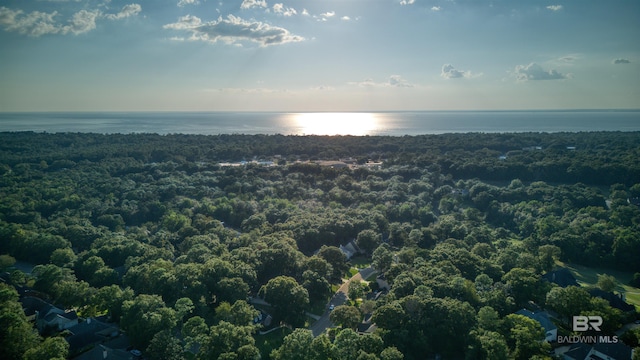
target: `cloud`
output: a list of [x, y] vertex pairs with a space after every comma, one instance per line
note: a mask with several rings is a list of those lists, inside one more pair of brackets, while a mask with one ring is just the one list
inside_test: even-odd
[[531, 63], [527, 65], [519, 65], [515, 67], [514, 75], [518, 81], [539, 80], [553, 80], [568, 79], [570, 76], [570, 74], [563, 74], [554, 69], [546, 71], [539, 65], [535, 63]]
[[267, 8], [267, 5], [266, 0], [243, 0], [243, 1], [241, 5], [241, 9], [248, 9], [252, 8], [257, 7]]
[[631, 63], [631, 61], [627, 59], [621, 58], [617, 58], [619, 59], [614, 59], [612, 62], [612, 64], [618, 65], [619, 64], [627, 64]]
[[287, 17], [292, 16], [297, 14], [297, 11], [293, 8], [285, 7], [282, 3], [278, 3], [273, 6], [273, 11], [278, 14], [280, 14]]
[[225, 18], [219, 17], [217, 21], [203, 23], [199, 17], [188, 15], [179, 18], [178, 22], [164, 25], [164, 29], [187, 31], [191, 33], [191, 40], [200, 40], [214, 43], [220, 41], [230, 44], [240, 45], [245, 41], [257, 43], [261, 46], [280, 45], [286, 43], [304, 41], [303, 37], [291, 34], [288, 30], [257, 21], [248, 21], [230, 14]]
[[433, 11], [440, 11], [441, 9], [441, 7], [439, 6], [434, 6], [430, 9]]
[[441, 76], [446, 79], [463, 78], [471, 78], [472, 76], [471, 72], [469, 71], [464, 71], [455, 69], [454, 65], [448, 64], [444, 64], [442, 67], [441, 72]]
[[402, 5], [411, 5], [415, 3], [415, 0], [401, 0], [400, 3]]
[[55, 34], [60, 32], [60, 27], [56, 22], [55, 18], [59, 14], [55, 11], [50, 13], [35, 11], [26, 14], [21, 10], [12, 10], [5, 7], [0, 7], [0, 24], [7, 32], [16, 32], [20, 34], [35, 37], [47, 34]]
[[129, 17], [134, 16], [141, 12], [142, 8], [139, 4], [128, 4], [123, 7], [121, 11], [116, 14], [109, 14], [105, 15], [106, 18], [112, 20], [117, 20]]
[[92, 11], [81, 10], [74, 14], [69, 22], [69, 25], [63, 26], [61, 30], [62, 34], [71, 33], [76, 35], [88, 32], [96, 28], [96, 20], [100, 15], [100, 11], [96, 10]]
[[372, 79], [365, 79], [364, 81], [356, 82], [350, 82], [347, 84], [363, 87], [384, 87], [405, 88], [409, 88], [415, 86], [404, 79], [399, 75], [391, 75], [386, 81], [382, 82], [376, 82]]
[[545, 7], [549, 10], [556, 12], [554, 11], [559, 11], [563, 9], [563, 6], [561, 5], [550, 5]]
[[187, 5], [197, 5], [199, 4], [199, 0], [180, 0], [177, 4], [178, 7], [183, 7]]
[[340, 18], [342, 19], [340, 20], [347, 21], [351, 20], [352, 19], [348, 16], [344, 16]]
[[72, 16], [64, 26], [55, 19], [59, 16], [57, 12], [47, 13], [36, 11], [25, 13], [21, 10], [12, 10], [5, 7], [0, 7], [0, 24], [5, 31], [14, 32], [24, 35], [35, 37], [50, 34], [70, 34], [79, 35], [90, 31], [96, 29], [96, 21], [101, 15], [100, 10], [81, 10], [72, 15]]

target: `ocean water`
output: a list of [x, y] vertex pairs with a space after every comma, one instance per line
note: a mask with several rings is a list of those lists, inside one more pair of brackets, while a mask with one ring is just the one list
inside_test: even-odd
[[55, 133], [62, 132], [122, 133], [193, 134], [215, 135], [220, 134], [272, 134], [295, 135], [385, 135], [396, 136], [430, 134], [480, 132], [486, 133], [531, 132], [636, 131], [640, 131], [640, 110], [585, 111], [445, 111], [399, 112], [294, 113], [278, 112], [76, 112], [0, 113], [0, 131], [29, 131]]

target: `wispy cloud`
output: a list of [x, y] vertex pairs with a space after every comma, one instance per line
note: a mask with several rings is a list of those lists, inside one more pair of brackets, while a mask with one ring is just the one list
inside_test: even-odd
[[139, 4], [130, 4], [124, 6], [120, 12], [113, 14], [106, 14], [97, 9], [91, 10], [81, 10], [76, 12], [64, 23], [59, 20], [60, 14], [56, 11], [48, 13], [44, 12], [34, 11], [27, 13], [21, 10], [14, 10], [4, 7], [0, 7], [0, 26], [6, 31], [34, 37], [50, 34], [70, 34], [79, 35], [89, 32], [97, 27], [96, 23], [101, 17], [110, 20], [117, 20], [137, 15], [141, 12], [142, 8]]
[[545, 7], [549, 10], [556, 12], [554, 11], [559, 11], [563, 9], [563, 6], [561, 5], [550, 5]]
[[281, 3], [277, 3], [272, 7], [274, 12], [274, 13], [279, 14], [283, 16], [289, 17], [297, 14], [297, 11], [293, 8], [287, 7], [285, 6]]
[[164, 25], [165, 29], [188, 31], [191, 35], [190, 40], [199, 40], [214, 43], [220, 41], [229, 44], [241, 45], [245, 41], [257, 43], [261, 46], [280, 45], [286, 43], [304, 41], [303, 37], [292, 34], [286, 29], [257, 21], [249, 21], [233, 15], [229, 15], [225, 18], [219, 17], [217, 21], [203, 22], [196, 16], [187, 15], [179, 18], [178, 22]]
[[402, 5], [411, 5], [415, 3], [415, 0], [401, 0], [400, 3]]
[[140, 13], [142, 9], [140, 5], [138, 4], [128, 4], [123, 7], [121, 11], [115, 14], [107, 14], [104, 16], [108, 19], [113, 20], [117, 20], [129, 17], [134, 16]]
[[199, 4], [199, 0], [179, 0], [179, 2], [177, 4], [178, 7], [183, 7], [187, 5], [197, 5]]
[[433, 11], [440, 11], [441, 9], [441, 7], [439, 6], [434, 6], [430, 9]]
[[[469, 71], [460, 70], [456, 69], [453, 65], [449, 64], [444, 64], [442, 67], [440, 76], [446, 79], [467, 78], [471, 78], [475, 76]], [[481, 76], [479, 75], [474, 75], [477, 76]]]
[[241, 5], [241, 9], [248, 9], [256, 7], [267, 8], [267, 5], [266, 0], [243, 0], [242, 4]]
[[403, 88], [407, 88], [414, 87], [414, 85], [410, 83], [399, 75], [392, 75], [385, 81], [381, 82], [377, 82], [372, 79], [366, 79], [362, 81], [358, 82], [349, 82], [348, 85], [354, 85], [362, 87], [388, 87]]
[[550, 70], [546, 70], [541, 66], [535, 63], [531, 63], [527, 65], [520, 65], [516, 66], [513, 74], [518, 81], [541, 80], [557, 80], [566, 79], [570, 78], [570, 74], [565, 74], [561, 73], [554, 69]]
[[632, 62], [628, 59], [622, 58], [617, 58], [612, 61], [612, 64], [618, 65], [621, 64], [628, 64]]

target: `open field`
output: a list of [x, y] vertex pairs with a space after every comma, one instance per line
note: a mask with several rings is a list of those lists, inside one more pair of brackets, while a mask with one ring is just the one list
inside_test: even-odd
[[558, 264], [569, 269], [570, 269], [578, 282], [584, 286], [596, 286], [598, 279], [598, 275], [602, 275], [607, 274], [615, 277], [618, 283], [615, 292], [624, 294], [627, 302], [634, 305], [639, 312], [640, 310], [640, 289], [627, 285], [633, 276], [634, 273], [594, 267], [588, 267], [576, 264], [560, 263]]

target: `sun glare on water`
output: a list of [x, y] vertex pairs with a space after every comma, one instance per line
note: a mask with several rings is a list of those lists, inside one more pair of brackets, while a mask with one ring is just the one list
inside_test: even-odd
[[358, 136], [375, 134], [381, 127], [381, 121], [377, 118], [376, 114], [368, 113], [355, 113], [346, 112], [342, 113], [302, 113], [292, 114], [301, 135], [351, 135]]

